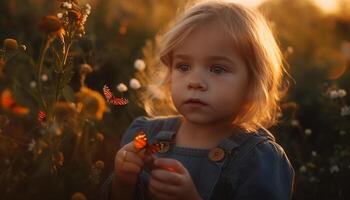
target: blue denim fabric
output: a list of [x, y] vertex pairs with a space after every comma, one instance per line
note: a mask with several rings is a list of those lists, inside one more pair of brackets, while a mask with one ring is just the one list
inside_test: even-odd
[[[223, 160], [215, 162], [208, 158], [209, 149], [202, 149], [179, 147], [172, 143], [172, 139], [178, 128], [181, 123], [180, 116], [171, 116], [169, 117], [159, 117], [155, 118], [141, 117], [135, 119], [123, 136], [121, 147], [132, 141], [134, 136], [137, 132], [142, 130], [146, 133], [150, 144], [154, 141], [170, 142], [170, 150], [164, 153], [157, 152], [156, 157], [164, 157], [176, 159], [184, 165], [190, 174], [198, 192], [204, 200], [244, 200], [262, 199], [277, 200], [286, 200], [291, 199], [292, 195], [294, 178], [294, 170], [289, 160], [282, 147], [276, 143], [273, 135], [263, 128], [256, 133], [250, 133], [240, 132], [229, 138], [222, 140], [218, 146], [222, 148], [225, 152], [225, 156]], [[135, 199], [149, 199], [146, 193], [149, 176], [149, 172], [144, 169], [140, 175], [136, 192]], [[105, 182], [101, 188], [101, 199], [109, 199], [111, 181], [113, 173]]]

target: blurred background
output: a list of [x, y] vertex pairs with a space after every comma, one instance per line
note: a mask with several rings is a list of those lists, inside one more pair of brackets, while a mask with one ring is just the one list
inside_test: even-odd
[[[98, 187], [112, 170], [114, 156], [117, 150], [122, 134], [135, 117], [145, 115], [145, 111], [138, 105], [137, 92], [148, 87], [134, 78], [147, 66], [157, 32], [166, 26], [176, 13], [188, 1], [179, 0], [79, 0], [79, 4], [84, 5], [88, 3], [91, 7], [91, 13], [85, 23], [85, 34], [76, 41], [68, 57], [71, 64], [71, 75], [67, 82], [69, 89], [62, 89], [62, 100], [89, 106], [91, 102], [97, 108], [92, 112], [97, 115], [89, 121], [63, 122], [74, 124], [80, 134], [73, 133], [74, 128], [69, 132], [64, 127], [47, 125], [37, 128], [37, 112], [41, 110], [28, 96], [28, 91], [37, 87], [35, 81], [31, 80], [35, 64], [40, 58], [45, 35], [37, 26], [44, 16], [59, 14], [64, 1], [26, 0], [0, 0], [0, 41], [10, 38], [16, 39], [18, 44], [25, 45], [25, 53], [7, 60], [0, 60], [0, 88], [2, 104], [0, 115], [0, 193], [5, 199], [92, 199], [96, 197]], [[350, 187], [348, 183], [350, 176], [350, 83], [350, 0], [242, 0], [237, 2], [260, 10], [270, 22], [284, 54], [289, 71], [294, 80], [287, 97], [283, 101], [279, 124], [270, 129], [285, 150], [296, 172], [294, 194], [294, 199], [350, 199]], [[129, 98], [129, 103], [124, 106], [105, 105], [102, 88], [106, 83], [115, 96]], [[50, 69], [50, 59], [44, 61], [46, 77], [40, 76], [44, 89], [51, 90], [46, 81], [55, 80], [55, 70]], [[69, 113], [68, 105], [58, 106], [54, 104], [55, 113]], [[5, 92], [10, 88], [15, 100], [8, 103], [9, 94]], [[18, 88], [19, 82], [28, 87]], [[87, 63], [88, 73], [82, 71]], [[9, 48], [4, 42], [3, 49]], [[49, 55], [54, 55], [50, 49]]]

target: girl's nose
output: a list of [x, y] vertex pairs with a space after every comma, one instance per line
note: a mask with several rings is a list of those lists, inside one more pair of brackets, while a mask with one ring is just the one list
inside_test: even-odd
[[204, 91], [208, 88], [207, 87], [204, 83], [198, 81], [194, 81], [193, 80], [189, 81], [187, 88], [189, 89], [193, 89], [197, 90]]

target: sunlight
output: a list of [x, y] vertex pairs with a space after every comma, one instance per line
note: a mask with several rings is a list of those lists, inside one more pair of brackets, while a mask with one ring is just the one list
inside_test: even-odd
[[324, 12], [328, 13], [332, 13], [337, 11], [338, 0], [312, 0], [313, 4], [314, 3], [321, 8]]

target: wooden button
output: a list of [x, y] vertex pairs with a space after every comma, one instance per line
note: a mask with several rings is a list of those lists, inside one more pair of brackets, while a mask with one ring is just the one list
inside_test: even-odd
[[222, 148], [218, 147], [214, 147], [216, 148], [211, 149], [208, 155], [208, 156], [211, 161], [216, 161], [214, 162], [221, 161], [225, 156], [225, 152]]
[[159, 153], [166, 153], [168, 150], [169, 152], [170, 146], [169, 142], [160, 142], [160, 148]]

